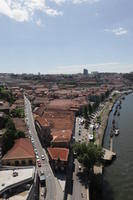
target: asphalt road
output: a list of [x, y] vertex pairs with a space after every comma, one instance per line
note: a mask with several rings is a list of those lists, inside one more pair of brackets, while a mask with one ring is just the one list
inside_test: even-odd
[[[45, 175], [46, 179], [46, 187], [47, 189], [46, 200], [63, 200], [63, 193], [60, 188], [59, 184], [54, 175], [50, 166], [48, 158], [46, 152], [42, 147], [38, 137], [37, 134], [34, 123], [34, 121], [32, 113], [31, 104], [29, 100], [25, 97], [24, 96], [25, 104], [25, 110], [27, 121], [28, 127], [33, 139], [34, 139], [34, 143], [36, 147], [40, 161], [41, 161], [41, 167], [38, 167], [37, 165], [38, 172], [43, 171]], [[43, 155], [45, 156], [45, 160], [43, 160], [41, 159], [41, 155]]]
[[[75, 168], [75, 169], [73, 173], [73, 187], [72, 200], [87, 200], [88, 195], [87, 194], [88, 191], [86, 187], [85, 189], [85, 180], [81, 179], [83, 178], [83, 175], [82, 170], [84, 169], [79, 170], [79, 165], [80, 165], [77, 160], [77, 159], [74, 160]], [[76, 120], [75, 131], [75, 140], [78, 141], [84, 142], [88, 142], [88, 132], [85, 128], [84, 130], [84, 125], [80, 125], [80, 120], [77, 116]], [[79, 132], [79, 128], [80, 130], [80, 135]]]

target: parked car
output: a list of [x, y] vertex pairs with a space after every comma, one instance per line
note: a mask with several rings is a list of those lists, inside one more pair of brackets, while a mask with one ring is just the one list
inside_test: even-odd
[[39, 161], [38, 163], [38, 167], [41, 167], [41, 163]]
[[43, 155], [41, 155], [42, 160], [45, 160], [45, 156]]

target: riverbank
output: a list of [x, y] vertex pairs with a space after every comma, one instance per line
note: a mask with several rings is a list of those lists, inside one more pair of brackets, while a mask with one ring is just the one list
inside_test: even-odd
[[105, 131], [106, 133], [107, 122], [108, 124], [108, 119], [109, 115], [112, 110], [113, 107], [116, 102], [120, 97], [121, 95], [119, 94], [117, 95], [113, 98], [112, 97], [112, 101], [108, 100], [105, 105], [101, 114], [100, 113], [101, 120], [101, 124], [99, 128], [96, 140], [96, 144], [99, 145], [101, 145], [102, 147]]

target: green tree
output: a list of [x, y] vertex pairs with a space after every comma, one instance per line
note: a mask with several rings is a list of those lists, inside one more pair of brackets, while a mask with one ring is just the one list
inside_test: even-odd
[[84, 143], [80, 143], [76, 142], [73, 147], [74, 152], [76, 152], [78, 161], [86, 168], [90, 171], [91, 168], [93, 172], [93, 166], [95, 165], [99, 165], [103, 162], [104, 150], [103, 152], [102, 147], [97, 145], [93, 143], [87, 143], [89, 144]]
[[11, 113], [13, 117], [24, 118], [25, 113], [24, 115], [24, 109], [22, 108], [18, 108], [14, 110], [11, 112]]
[[85, 119], [85, 129], [88, 129], [89, 127], [90, 121], [89, 117], [86, 121]]
[[101, 94], [101, 102], [103, 102], [105, 98], [105, 95], [103, 94]]
[[4, 155], [14, 144], [14, 141], [15, 137], [14, 132], [11, 130], [7, 130], [5, 134], [3, 135], [2, 142], [2, 151]]
[[105, 94], [106, 99], [107, 98], [107, 96], [108, 98], [110, 93], [108, 89]]
[[0, 99], [7, 101], [10, 103], [13, 103], [14, 102], [14, 98], [11, 92], [12, 91], [10, 91], [3, 86], [1, 86], [0, 89]]
[[89, 114], [91, 115], [93, 112], [93, 106], [92, 108], [91, 104], [88, 105]]
[[86, 105], [84, 108], [84, 118], [87, 119], [88, 119], [88, 111]]
[[25, 138], [25, 133], [21, 131], [16, 131], [15, 135], [15, 139], [24, 138]]
[[6, 120], [7, 121], [5, 127], [7, 130], [16, 130], [15, 127], [15, 126], [11, 118], [9, 117], [7, 117]]
[[4, 155], [14, 144], [14, 140], [19, 138], [23, 138], [25, 137], [25, 133], [21, 131], [17, 131], [13, 122], [11, 118], [9, 116], [8, 118], [7, 116], [6, 121], [5, 127], [7, 130], [3, 136], [2, 141], [2, 150]]

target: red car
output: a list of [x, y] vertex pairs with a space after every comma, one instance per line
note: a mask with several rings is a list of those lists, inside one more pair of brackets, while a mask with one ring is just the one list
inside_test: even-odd
[[38, 163], [38, 167], [41, 167], [41, 163], [39, 161]]

